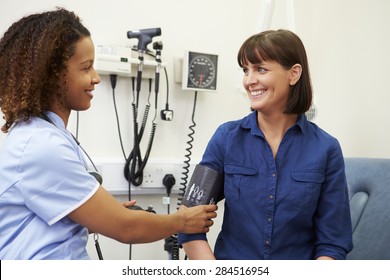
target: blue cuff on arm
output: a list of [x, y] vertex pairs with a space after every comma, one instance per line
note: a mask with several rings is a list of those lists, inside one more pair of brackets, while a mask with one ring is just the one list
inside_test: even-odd
[[185, 243], [196, 240], [203, 240], [207, 241], [207, 239], [206, 234], [202, 233], [198, 234], [189, 234], [179, 233], [178, 236], [178, 242], [180, 246]]
[[345, 260], [347, 255], [347, 252], [342, 248], [334, 246], [328, 246], [322, 245], [324, 246], [319, 246], [316, 251], [315, 259], [316, 259], [321, 256], [328, 256], [333, 258], [337, 260]]

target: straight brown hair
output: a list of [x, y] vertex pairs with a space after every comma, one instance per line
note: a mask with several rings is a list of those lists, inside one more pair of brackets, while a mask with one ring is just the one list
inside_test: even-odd
[[248, 62], [252, 64], [259, 64], [263, 61], [274, 61], [280, 64], [287, 70], [296, 64], [300, 64], [302, 68], [301, 77], [295, 85], [291, 86], [288, 100], [285, 112], [287, 114], [303, 114], [310, 109], [312, 101], [312, 89], [307, 57], [304, 45], [298, 36], [289, 30], [280, 29], [278, 30], [269, 30], [250, 36], [242, 45], [239, 50], [237, 58], [239, 66], [242, 67], [248, 64]]

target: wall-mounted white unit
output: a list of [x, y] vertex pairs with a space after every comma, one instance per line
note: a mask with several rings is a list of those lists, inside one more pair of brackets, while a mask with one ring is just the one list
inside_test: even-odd
[[[139, 56], [139, 52], [129, 47], [118, 46], [112, 45], [97, 45], [96, 49], [95, 66], [96, 69], [99, 74], [106, 75], [115, 74], [120, 76], [131, 77], [137, 77], [138, 68], [140, 61], [138, 57]], [[157, 63], [154, 56], [148, 53], [145, 53], [143, 59], [142, 78], [149, 79], [155, 79], [155, 72], [157, 65]], [[167, 63], [162, 62], [160, 67], [166, 67]]]

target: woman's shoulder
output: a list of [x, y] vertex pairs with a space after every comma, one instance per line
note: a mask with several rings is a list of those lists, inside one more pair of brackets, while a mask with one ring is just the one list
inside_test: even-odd
[[28, 121], [19, 123], [9, 132], [8, 139], [9, 143], [21, 150], [24, 156], [30, 155], [36, 158], [44, 158], [50, 156], [50, 158], [54, 158], [58, 152], [60, 153], [61, 148], [70, 147], [71, 145], [70, 141], [65, 137], [63, 132], [49, 123], [38, 118], [33, 118]]
[[219, 125], [218, 129], [221, 130], [226, 131], [230, 131], [235, 130], [242, 127], [245, 128], [249, 128], [250, 126], [250, 124], [253, 118], [253, 114], [252, 113], [240, 119], [230, 120], [225, 122], [220, 125]]
[[318, 141], [321, 142], [321, 145], [327, 144], [331, 146], [340, 146], [340, 144], [337, 138], [329, 132], [322, 128], [316, 124], [308, 121], [307, 123], [306, 130], [311, 135]]

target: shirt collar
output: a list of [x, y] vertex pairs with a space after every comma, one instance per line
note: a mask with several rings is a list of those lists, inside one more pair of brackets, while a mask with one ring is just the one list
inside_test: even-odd
[[60, 129], [65, 130], [65, 125], [63, 121], [60, 116], [51, 111], [46, 111], [45, 113], [46, 115], [53, 124], [55, 126]]
[[307, 118], [305, 114], [300, 114], [302, 115], [299, 115], [297, 120], [296, 125], [297, 126], [301, 129], [302, 133], [305, 134], [308, 128], [308, 122]]
[[[253, 111], [253, 112], [244, 118], [241, 123], [241, 127], [245, 129], [250, 129], [252, 134], [264, 137], [264, 135], [260, 129], [259, 128], [257, 121], [257, 111]], [[307, 118], [305, 114], [301, 114], [300, 116], [299, 114], [296, 124], [292, 127], [299, 127], [304, 135], [307, 129], [308, 122]]]

